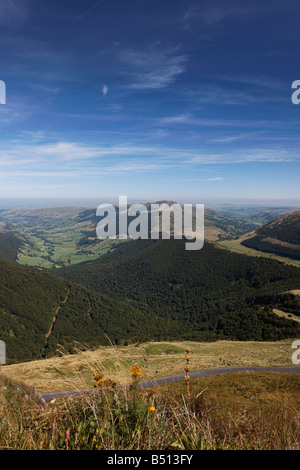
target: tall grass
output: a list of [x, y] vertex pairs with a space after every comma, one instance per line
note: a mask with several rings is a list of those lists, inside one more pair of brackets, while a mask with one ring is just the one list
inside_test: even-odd
[[[22, 384], [0, 377], [0, 449], [46, 450], [50, 449], [75, 450], [213, 450], [217, 449], [230, 450], [264, 450], [299, 449], [300, 435], [300, 414], [298, 401], [290, 394], [280, 388], [270, 391], [270, 387], [266, 385], [264, 399], [255, 404], [250, 400], [251, 406], [234, 406], [235, 391], [244, 387], [245, 382], [231, 376], [230, 390], [235, 389], [231, 397], [227, 397], [225, 387], [224, 400], [228, 399], [231, 405], [221, 406], [218, 397], [205, 388], [205, 381], [191, 382], [191, 397], [186, 399], [184, 384], [152, 389], [141, 390], [134, 386], [130, 388], [116, 385], [112, 380], [103, 378], [103, 382], [94, 390], [98, 393], [87, 392], [80, 397], [56, 400], [46, 404], [35, 394], [33, 389]], [[249, 388], [243, 389], [243, 393], [253, 392], [254, 383], [249, 383]], [[137, 380], [136, 375], [132, 374], [132, 380]]]

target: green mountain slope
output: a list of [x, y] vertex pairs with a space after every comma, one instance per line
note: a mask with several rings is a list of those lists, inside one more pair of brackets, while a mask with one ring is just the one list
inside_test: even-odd
[[258, 229], [240, 243], [244, 246], [265, 252], [272, 253], [298, 260], [300, 259], [300, 210], [293, 213], [277, 219]]
[[122, 302], [104, 295], [93, 293], [82, 287], [66, 281], [60, 278], [34, 268], [24, 267], [1, 260], [0, 265], [0, 339], [6, 342], [8, 363], [31, 360], [53, 354], [57, 349], [58, 345], [68, 347], [76, 341], [86, 345], [93, 346], [109, 344], [109, 340], [115, 342], [131, 338], [147, 336], [150, 327], [155, 335], [157, 322], [152, 319], [145, 319], [145, 315], [128, 302]]
[[201, 340], [213, 340], [219, 338], [246, 340], [274, 340], [299, 335], [299, 326], [294, 322], [276, 317], [272, 312], [272, 299], [279, 292], [290, 289], [296, 289], [300, 282], [300, 270], [294, 267], [284, 265], [272, 260], [253, 258], [220, 249], [207, 242], [201, 251], [186, 251], [184, 241], [179, 240], [161, 241], [134, 241], [119, 246], [114, 253], [108, 253], [95, 261], [60, 269], [58, 274], [98, 292], [102, 292], [121, 300], [129, 300], [137, 307], [162, 320], [161, 338], [168, 336], [174, 338]]
[[[8, 363], [26, 361], [49, 356], [57, 351], [58, 345], [68, 348], [76, 341], [90, 347], [116, 342], [170, 339], [212, 340], [219, 339], [260, 340], [275, 340], [300, 336], [299, 323], [274, 315], [271, 310], [278, 302], [278, 293], [298, 288], [300, 279], [300, 270], [268, 259], [258, 259], [235, 254], [206, 243], [202, 250], [193, 252], [185, 251], [185, 241], [166, 241], [139, 241], [121, 244], [116, 251], [104, 255], [96, 261], [73, 266], [59, 270], [67, 279], [36, 269], [0, 260], [0, 339], [6, 342]], [[294, 314], [299, 314], [295, 306]]]
[[0, 226], [0, 259], [2, 259], [13, 262], [17, 261], [18, 254], [24, 243], [24, 241], [19, 237], [17, 233], [4, 224], [4, 226]]

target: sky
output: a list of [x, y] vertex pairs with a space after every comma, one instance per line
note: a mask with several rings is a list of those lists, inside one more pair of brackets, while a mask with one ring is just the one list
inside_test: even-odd
[[115, 202], [121, 194], [133, 201], [173, 200], [183, 202], [219, 201], [223, 203], [250, 201], [267, 201], [278, 204], [300, 204], [300, 107], [292, 102], [292, 83], [300, 78], [300, 4], [298, 0], [208, 0], [0, 0], [0, 79], [6, 84], [6, 104], [0, 104], [0, 198], [34, 198], [89, 199]]

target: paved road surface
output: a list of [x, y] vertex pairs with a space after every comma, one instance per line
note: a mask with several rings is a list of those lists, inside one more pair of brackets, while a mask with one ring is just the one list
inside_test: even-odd
[[[191, 379], [196, 378], [229, 373], [248, 371], [255, 371], [259, 372], [264, 371], [285, 373], [298, 372], [300, 373], [300, 366], [285, 366], [281, 367], [236, 367], [218, 368], [191, 372], [189, 375]], [[41, 398], [46, 401], [50, 401], [55, 398], [74, 397], [88, 393], [93, 394], [98, 393], [98, 389], [93, 389], [89, 390], [73, 390], [57, 392], [40, 393]], [[137, 388], [144, 388], [153, 387], [170, 383], [184, 380], [184, 374], [171, 376], [160, 378], [160, 377], [147, 381], [140, 382]]]

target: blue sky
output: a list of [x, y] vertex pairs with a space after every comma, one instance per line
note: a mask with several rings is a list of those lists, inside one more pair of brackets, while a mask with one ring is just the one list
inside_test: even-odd
[[300, 107], [292, 104], [292, 82], [300, 78], [299, 60], [300, 50], [300, 5], [298, 0], [247, 1], [219, 0], [50, 0], [2, 0], [0, 6], [0, 79], [6, 83], [7, 92], [6, 105], [0, 105], [0, 198], [84, 198], [113, 201], [120, 195], [127, 195], [130, 200], [151, 200], [170, 199], [182, 202], [231, 201], [280, 201], [284, 204], [300, 200], [299, 170], [300, 166]]

